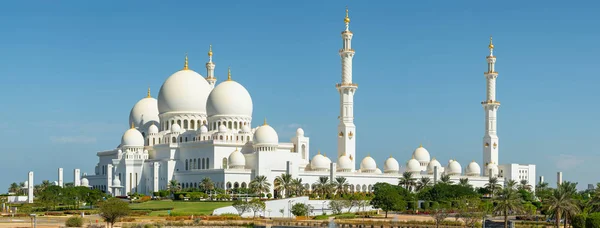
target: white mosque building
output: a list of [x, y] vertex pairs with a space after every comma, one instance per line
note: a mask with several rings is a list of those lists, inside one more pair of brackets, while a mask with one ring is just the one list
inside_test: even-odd
[[115, 195], [124, 195], [135, 192], [147, 194], [167, 189], [171, 180], [176, 180], [184, 187], [196, 187], [203, 178], [208, 177], [220, 188], [227, 189], [246, 187], [255, 176], [264, 175], [271, 183], [283, 173], [291, 174], [293, 178], [301, 178], [309, 191], [320, 176], [327, 176], [331, 179], [343, 175], [351, 185], [350, 190], [357, 192], [369, 192], [375, 183], [382, 182], [397, 184], [403, 172], [411, 172], [415, 178], [428, 177], [437, 181], [443, 175], [449, 175], [454, 183], [465, 177], [475, 187], [483, 187], [491, 177], [499, 177], [500, 183], [509, 180], [526, 180], [535, 185], [535, 165], [499, 164], [499, 141], [496, 132], [497, 111], [500, 105], [496, 98], [496, 79], [494, 47], [490, 38], [487, 70], [484, 74], [487, 84], [487, 97], [482, 103], [486, 121], [482, 145], [483, 153], [482, 163], [451, 160], [447, 162], [435, 160], [423, 146], [416, 148], [403, 168], [393, 156], [384, 161], [384, 167], [378, 167], [376, 161], [368, 155], [362, 158], [357, 168], [356, 140], [359, 135], [354, 122], [354, 109], [353, 98], [358, 87], [353, 81], [352, 62], [355, 51], [352, 46], [353, 33], [349, 29], [350, 18], [346, 9], [345, 28], [340, 34], [344, 44], [339, 51], [342, 65], [341, 82], [335, 86], [340, 95], [340, 110], [338, 128], [338, 151], [333, 159], [319, 152], [311, 156], [310, 140], [299, 127], [294, 137], [285, 142], [280, 141], [277, 132], [265, 121], [258, 125], [252, 121], [253, 103], [251, 96], [244, 86], [236, 82], [229, 71], [227, 80], [218, 83], [214, 75], [215, 64], [212, 60], [212, 46], [208, 54], [206, 78], [189, 68], [186, 55], [184, 67], [167, 78], [160, 89], [157, 100], [149, 94], [134, 105], [129, 116], [130, 127], [122, 136], [121, 143], [117, 148], [96, 153], [99, 159], [93, 175], [83, 175], [80, 180], [78, 169], [75, 173], [75, 184], [97, 188]]

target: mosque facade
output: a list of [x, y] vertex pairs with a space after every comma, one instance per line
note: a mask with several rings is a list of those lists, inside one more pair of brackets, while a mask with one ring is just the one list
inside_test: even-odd
[[350, 185], [350, 192], [370, 192], [375, 183], [384, 182], [396, 185], [404, 172], [411, 172], [414, 178], [428, 177], [433, 181], [439, 181], [442, 175], [448, 175], [455, 184], [466, 177], [473, 187], [483, 187], [491, 177], [498, 177], [500, 183], [510, 180], [527, 180], [530, 185], [535, 185], [535, 164], [499, 164], [499, 141], [496, 133], [497, 113], [500, 103], [496, 98], [496, 81], [498, 74], [495, 69], [496, 58], [493, 54], [494, 47], [490, 38], [489, 53], [485, 75], [487, 89], [486, 99], [482, 103], [485, 119], [481, 165], [474, 160], [462, 166], [457, 160], [451, 160], [444, 164], [432, 157], [424, 147], [420, 146], [414, 150], [410, 159], [402, 166], [391, 156], [385, 160], [382, 168], [378, 167], [376, 161], [368, 155], [361, 159], [357, 168], [356, 139], [360, 136], [354, 123], [354, 107], [353, 98], [359, 86], [353, 80], [352, 67], [355, 51], [352, 46], [353, 32], [349, 30], [350, 19], [346, 10], [345, 28], [341, 33], [343, 45], [339, 52], [342, 67], [341, 82], [335, 85], [340, 97], [339, 123], [337, 129], [337, 153], [333, 156], [335, 160], [319, 152], [314, 156], [310, 154], [310, 140], [301, 128], [297, 129], [295, 136], [286, 142], [280, 141], [277, 132], [264, 120], [262, 124], [253, 127], [253, 102], [250, 94], [243, 85], [233, 80], [229, 69], [227, 80], [218, 83], [214, 73], [212, 46], [208, 53], [206, 78], [189, 68], [186, 55], [184, 67], [167, 78], [160, 89], [157, 99], [153, 98], [148, 89], [148, 95], [136, 103], [131, 110], [129, 118], [130, 127], [123, 135], [120, 144], [117, 148], [97, 153], [98, 161], [93, 174], [85, 174], [80, 177], [77, 169], [75, 184], [97, 188], [117, 196], [136, 192], [146, 194], [168, 189], [171, 180], [176, 180], [183, 188], [197, 187], [202, 179], [209, 177], [218, 188], [229, 189], [249, 187], [250, 181], [263, 174], [272, 185], [276, 177], [285, 173], [301, 179], [309, 191], [321, 176], [327, 176], [331, 180], [339, 176], [345, 177]]

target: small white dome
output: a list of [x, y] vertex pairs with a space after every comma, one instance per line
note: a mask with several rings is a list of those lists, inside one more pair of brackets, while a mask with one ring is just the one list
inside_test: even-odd
[[462, 172], [462, 168], [460, 164], [455, 160], [450, 160], [446, 170], [445, 171], [447, 175], [460, 175]]
[[209, 117], [216, 116], [237, 116], [252, 117], [253, 105], [251, 97], [247, 90], [240, 84], [232, 80], [228, 80], [222, 82], [214, 88], [208, 97], [206, 105], [207, 114]]
[[160, 89], [158, 97], [158, 109], [160, 114], [169, 112], [192, 113], [206, 113], [206, 104], [211, 88], [207, 81], [201, 75], [194, 71], [190, 70], [181, 70], [168, 77]]
[[243, 169], [245, 166], [245, 157], [236, 147], [236, 150], [230, 154], [229, 158], [228, 159], [228, 164], [229, 168], [234, 169]]
[[251, 132], [251, 128], [247, 125], [243, 125], [241, 129], [243, 133], [249, 133]]
[[29, 187], [28, 182], [29, 181], [25, 181], [24, 184], [25, 188], [28, 188]]
[[121, 146], [144, 146], [145, 141], [143, 136], [137, 129], [133, 128], [129, 129], [123, 134], [121, 142]]
[[171, 132], [173, 133], [177, 133], [181, 132], [181, 128], [179, 124], [175, 123], [176, 124], [171, 125]]
[[480, 166], [474, 161], [473, 161], [467, 166], [466, 171], [466, 175], [471, 176], [479, 176], [481, 172], [480, 170]]
[[373, 172], [376, 174], [382, 174], [382, 171], [378, 168]]
[[299, 136], [304, 136], [304, 130], [302, 128], [298, 128], [296, 131], [296, 136], [301, 137]]
[[228, 130], [227, 126], [224, 124], [220, 124], [222, 125], [219, 125], [218, 129], [219, 133], [226, 133]]
[[318, 154], [314, 156], [310, 163], [311, 170], [320, 171], [329, 169], [330, 162], [328, 162], [329, 159], [324, 156], [319, 152]]
[[430, 161], [430, 155], [428, 151], [424, 148], [423, 149], [422, 145], [415, 149], [414, 151], [412, 155], [413, 155], [414, 159], [422, 163], [426, 163]]
[[148, 132], [150, 134], [155, 134], [159, 133], [159, 131], [158, 127], [154, 124], [153, 124], [149, 127]]
[[135, 104], [131, 110], [129, 118], [129, 123], [133, 123], [135, 127], [146, 127], [150, 123], [157, 124], [160, 122], [159, 118], [158, 103], [156, 99], [149, 96], [142, 99]]
[[491, 176], [495, 176], [498, 175], [499, 171], [497, 164], [496, 164], [492, 162], [489, 162], [487, 166], [485, 172], [489, 176], [490, 176], [489, 172], [490, 170], [492, 171]]
[[113, 178], [112, 187], [121, 187], [121, 182], [118, 178], [118, 177], [114, 179]]
[[58, 182], [57, 181], [53, 181], [52, 183], [54, 186], [58, 186]]
[[421, 171], [421, 167], [419, 161], [413, 157], [413, 158], [408, 161], [407, 160], [406, 171], [408, 172], [417, 173]]
[[89, 182], [87, 178], [82, 178], [81, 181], [81, 186], [88, 187], [89, 187]]
[[353, 168], [351, 159], [345, 154], [341, 156], [340, 156], [337, 161], [337, 169], [343, 171], [351, 171]]
[[266, 124], [266, 121], [264, 125], [259, 127], [254, 133], [253, 143], [256, 145], [266, 144], [273, 145], [278, 145], [278, 135], [276, 131], [270, 126]]
[[202, 125], [200, 128], [200, 132], [203, 133], [207, 133], [208, 131], [208, 129], [206, 125]]
[[391, 156], [385, 161], [384, 166], [384, 172], [387, 173], [398, 173], [399, 169], [399, 164], [397, 160]]
[[433, 174], [435, 169], [434, 167], [437, 167], [438, 172], [442, 172], [442, 166], [439, 161], [437, 161], [434, 157], [429, 163], [427, 169], [428, 174]]
[[371, 157], [368, 154], [368, 156], [364, 158], [361, 162], [360, 166], [361, 172], [373, 172], [377, 169], [375, 160]]

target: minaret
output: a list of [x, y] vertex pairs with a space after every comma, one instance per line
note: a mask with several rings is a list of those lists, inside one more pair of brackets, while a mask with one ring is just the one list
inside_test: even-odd
[[214, 88], [216, 82], [216, 78], [214, 77], [214, 73], [215, 65], [212, 61], [212, 56], [213, 54], [212, 49], [212, 45], [210, 45], [208, 54], [209, 60], [206, 64], [207, 71], [207, 75], [206, 79], [209, 84], [212, 87], [210, 88]]
[[[494, 46], [492, 42], [492, 38], [490, 35], [490, 42], [488, 47], [490, 51], [490, 55], [486, 57], [488, 68], [484, 75], [487, 82], [487, 91], [486, 100], [481, 103], [485, 112], [485, 130], [483, 140], [483, 161], [486, 168], [488, 163], [493, 163], [498, 166], [498, 148], [499, 146], [497, 132], [497, 111], [500, 105], [500, 102], [496, 100], [496, 79], [499, 73], [495, 71], [495, 66], [496, 58], [493, 54]], [[486, 175], [490, 171], [485, 168]]]
[[339, 51], [342, 64], [342, 82], [335, 85], [340, 95], [340, 110], [338, 130], [338, 157], [347, 154], [351, 159], [353, 163], [352, 167], [352, 171], [354, 171], [356, 162], [355, 142], [356, 136], [356, 128], [353, 122], [354, 117], [353, 114], [353, 97], [358, 85], [352, 82], [352, 59], [355, 52], [351, 46], [351, 42], [353, 34], [349, 29], [350, 19], [348, 15], [348, 10], [346, 7], [346, 16], [344, 19], [345, 29], [341, 34], [343, 41], [343, 47]]

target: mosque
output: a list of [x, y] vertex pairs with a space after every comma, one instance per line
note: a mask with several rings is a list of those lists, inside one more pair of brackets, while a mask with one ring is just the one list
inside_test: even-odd
[[368, 155], [361, 159], [357, 168], [356, 139], [360, 136], [354, 123], [354, 107], [353, 98], [359, 86], [353, 80], [352, 67], [355, 51], [352, 46], [353, 32], [349, 29], [350, 19], [346, 9], [345, 28], [341, 33], [343, 45], [339, 52], [342, 66], [341, 81], [335, 88], [340, 94], [340, 111], [337, 132], [337, 154], [333, 159], [319, 152], [315, 155], [310, 154], [310, 141], [301, 128], [297, 128], [296, 135], [286, 142], [280, 141], [277, 132], [265, 121], [258, 125], [253, 123], [253, 99], [244, 86], [234, 80], [229, 69], [227, 79], [217, 84], [212, 48], [208, 51], [206, 78], [189, 68], [187, 55], [183, 68], [167, 78], [160, 89], [157, 98], [153, 98], [148, 89], [148, 95], [136, 103], [131, 110], [129, 118], [130, 128], [124, 132], [120, 144], [117, 148], [96, 153], [99, 159], [93, 175], [79, 175], [79, 170], [75, 170], [75, 184], [96, 188], [117, 196], [136, 192], [146, 194], [168, 189], [171, 180], [176, 180], [183, 188], [197, 187], [203, 178], [208, 177], [221, 189], [246, 188], [254, 177], [264, 175], [272, 185], [276, 177], [284, 173], [290, 174], [294, 178], [302, 178], [305, 187], [310, 190], [321, 175], [333, 179], [339, 176], [346, 177], [352, 192], [370, 192], [374, 183], [383, 182], [397, 184], [403, 172], [411, 172], [415, 178], [430, 177], [432, 181], [438, 181], [442, 175], [448, 175], [455, 184], [462, 178], [468, 178], [469, 183], [475, 187], [483, 187], [491, 177], [497, 177], [503, 183], [508, 180], [528, 180], [530, 185], [535, 185], [535, 164], [499, 164], [499, 141], [496, 132], [497, 111], [501, 103], [496, 98], [496, 81], [498, 74], [495, 69], [496, 58], [493, 54], [494, 46], [490, 37], [487, 70], [484, 74], [487, 84], [487, 95], [485, 101], [481, 102], [485, 115], [484, 135], [482, 144], [483, 156], [481, 165], [474, 161], [461, 165], [457, 160], [438, 161], [422, 146], [416, 148], [403, 167], [391, 156], [385, 160], [382, 167], [378, 167], [376, 161]]

